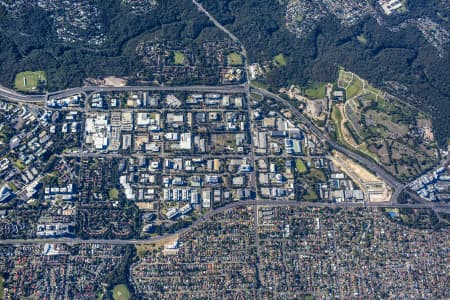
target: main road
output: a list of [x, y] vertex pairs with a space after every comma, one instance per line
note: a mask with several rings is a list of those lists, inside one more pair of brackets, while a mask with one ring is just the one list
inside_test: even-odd
[[16, 102], [31, 103], [31, 104], [35, 103], [44, 102], [46, 98], [46, 95], [27, 95], [19, 93], [13, 90], [7, 88], [0, 85], [0, 99], [2, 98], [8, 100], [12, 102]]
[[[334, 149], [345, 154], [346, 155], [364, 166], [382, 179], [395, 190], [391, 198], [392, 202], [396, 202], [399, 195], [406, 187], [406, 185], [402, 183], [383, 168], [373, 161], [359, 154], [354, 152], [339, 144], [328, 136], [329, 135], [321, 130], [310, 120], [301, 113], [288, 101], [275, 94], [263, 89], [255, 88], [258, 93], [276, 100], [291, 108], [290, 112], [302, 121], [316, 136], [325, 141]], [[415, 200], [421, 200], [418, 196], [412, 193], [407, 194]]]
[[246, 87], [243, 83], [238, 85], [218, 86], [141, 86], [124, 86], [120, 87], [104, 86], [87, 86], [67, 89], [49, 93], [36, 95], [26, 95], [7, 88], [0, 85], [0, 99], [4, 99], [11, 102], [32, 104], [43, 103], [49, 98], [62, 98], [77, 94], [103, 92], [126, 91], [159, 91], [178, 92], [185, 91], [200, 92], [223, 93], [246, 93]]
[[445, 205], [441, 205], [432, 203], [408, 204], [374, 203], [336, 203], [314, 202], [292, 201], [260, 200], [254, 200], [250, 201], [245, 201], [233, 202], [226, 205], [210, 211], [193, 222], [189, 227], [178, 230], [172, 234], [148, 238], [149, 239], [133, 239], [129, 240], [115, 239], [85, 239], [65, 237], [55, 238], [14, 239], [10, 239], [0, 240], [0, 245], [44, 244], [49, 243], [78, 244], [88, 243], [92, 244], [130, 245], [149, 244], [169, 239], [186, 232], [206, 222], [214, 216], [233, 208], [253, 206], [276, 207], [299, 207], [304, 208], [309, 207], [326, 208], [365, 208], [369, 207], [374, 208], [412, 208], [421, 209], [428, 208], [438, 210], [442, 209], [445, 210], [449, 208]]

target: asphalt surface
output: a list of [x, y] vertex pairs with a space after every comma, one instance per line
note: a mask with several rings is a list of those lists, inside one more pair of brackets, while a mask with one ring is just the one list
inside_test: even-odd
[[[17, 244], [67, 243], [69, 244], [92, 243], [122, 245], [154, 243], [183, 233], [205, 222], [212, 217], [226, 210], [242, 206], [282, 206], [305, 207], [328, 207], [332, 208], [343, 207], [403, 208], [428, 208], [437, 211], [449, 212], [449, 205], [425, 202], [413, 192], [406, 191], [413, 199], [421, 201], [421, 203], [415, 204], [397, 204], [397, 197], [407, 186], [399, 181], [379, 165], [365, 157], [355, 153], [334, 141], [324, 132], [319, 129], [316, 125], [302, 114], [288, 101], [282, 98], [277, 95], [262, 89], [254, 89], [260, 94], [274, 99], [282, 103], [291, 109], [291, 113], [301, 120], [316, 136], [325, 141], [333, 148], [358, 162], [377, 175], [393, 188], [394, 192], [390, 202], [382, 203], [327, 203], [283, 201], [276, 201], [256, 200], [250, 201], [234, 202], [224, 206], [208, 212], [188, 227], [180, 230], [171, 235], [167, 235], [141, 240], [99, 239], [93, 239], [85, 240], [77, 238], [59, 238], [21, 239], [1, 240], [0, 245]], [[68, 89], [43, 95], [26, 95], [18, 93], [10, 89], [0, 86], [0, 98], [18, 103], [27, 103], [31, 105], [38, 103], [43, 102], [48, 98], [60, 98], [81, 93], [89, 93], [119, 91], [189, 91], [219, 93], [249, 93], [249, 89], [247, 84], [240, 85], [220, 86], [137, 86], [114, 87], [92, 86]]]
[[29, 95], [23, 94], [2, 86], [0, 86], [0, 98], [13, 102], [22, 103], [29, 103], [31, 104], [42, 103], [49, 98], [62, 98], [77, 94], [95, 93], [100, 92], [127, 91], [170, 91], [175, 92], [180, 91], [184, 91], [220, 93], [245, 93], [246, 91], [244, 83], [239, 85], [219, 86], [125, 86], [121, 87], [99, 86], [89, 86], [67, 89], [50, 93], [37, 95]]
[[198, 226], [207, 221], [212, 217], [230, 209], [239, 207], [252, 206], [277, 207], [281, 207], [285, 206], [294, 207], [341, 208], [409, 208], [422, 209], [426, 208], [438, 210], [441, 209], [447, 209], [448, 206], [431, 203], [409, 204], [372, 203], [335, 203], [313, 202], [279, 201], [269, 200], [254, 200], [250, 201], [246, 201], [234, 202], [210, 211], [192, 223], [189, 227], [179, 230], [172, 234], [144, 239], [123, 240], [119, 239], [86, 239], [62, 237], [60, 238], [46, 238], [24, 239], [12, 239], [0, 240], [0, 245], [12, 245], [35, 244], [57, 243], [72, 244], [81, 244], [85, 243], [92, 244], [133, 245], [144, 244], [149, 244], [165, 240], [184, 233]]

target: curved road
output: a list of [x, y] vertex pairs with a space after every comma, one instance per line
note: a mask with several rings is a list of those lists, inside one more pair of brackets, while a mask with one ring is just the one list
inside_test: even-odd
[[[145, 240], [95, 239], [84, 240], [77, 238], [56, 238], [22, 239], [1, 240], [0, 244], [61, 243], [73, 244], [88, 243], [123, 245], [152, 243], [167, 239], [186, 232], [203, 223], [214, 216], [232, 208], [243, 206], [279, 206], [344, 208], [349, 207], [400, 208], [429, 208], [437, 211], [441, 210], [448, 211], [449, 207], [444, 204], [429, 203], [411, 204], [397, 204], [396, 200], [400, 193], [407, 187], [383, 168], [369, 159], [351, 151], [334, 141], [311, 121], [302, 114], [288, 101], [264, 89], [255, 89], [258, 93], [279, 101], [291, 109], [292, 113], [306, 124], [315, 135], [324, 140], [333, 148], [345, 154], [349, 157], [360, 163], [384, 180], [395, 190], [390, 203], [327, 203], [259, 200], [235, 202], [210, 211], [195, 221], [188, 227], [169, 235], [154, 237]], [[135, 86], [115, 87], [93, 86], [73, 88], [41, 95], [24, 95], [0, 86], [0, 98], [4, 98], [13, 102], [34, 103], [44, 102], [49, 97], [57, 97], [61, 98], [80, 93], [89, 93], [115, 91], [188, 91], [234, 93], [244, 93], [249, 94], [250, 90], [248, 80], [245, 84], [215, 87], [211, 86]], [[222, 30], [234, 41], [240, 44], [245, 58], [245, 64], [247, 72], [247, 53], [239, 39], [217, 21], [198, 1], [192, 0], [199, 10], [205, 14], [215, 26]], [[407, 192], [414, 199], [420, 198], [415, 193]]]
[[29, 95], [23, 94], [2, 86], [0, 86], [0, 99], [4, 99], [12, 102], [21, 103], [27, 103], [31, 104], [42, 103], [49, 97], [56, 98], [62, 98], [76, 94], [84, 93], [88, 93], [120, 91], [174, 91], [172, 92], [180, 91], [184, 91], [220, 93], [246, 93], [246, 87], [243, 83], [238, 85], [218, 86], [126, 86], [120, 87], [98, 86], [90, 86], [67, 89], [46, 94], [34, 95]]

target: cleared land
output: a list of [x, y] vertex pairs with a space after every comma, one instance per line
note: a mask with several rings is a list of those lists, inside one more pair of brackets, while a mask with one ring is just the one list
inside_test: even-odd
[[156, 249], [162, 248], [166, 245], [172, 244], [177, 240], [179, 239], [179, 235], [174, 235], [176, 236], [172, 236], [165, 239], [160, 240], [157, 242], [149, 244], [146, 244], [136, 245], [137, 252], [138, 256], [142, 257], [144, 255], [149, 251], [152, 251]]
[[113, 296], [114, 300], [129, 300], [131, 295], [126, 285], [122, 284], [118, 285], [116, 285], [113, 290]]
[[333, 151], [333, 155], [329, 157], [335, 165], [350, 177], [363, 191], [367, 199], [371, 202], [385, 202], [390, 200], [391, 195], [391, 191], [381, 179], [370, 172], [365, 168], [359, 164], [342, 154], [336, 151]]
[[15, 89], [19, 91], [28, 92], [40, 91], [40, 88], [45, 88], [46, 84], [46, 75], [44, 71], [26, 71], [24, 72], [18, 73], [15, 78], [14, 85]]
[[152, 211], [156, 209], [155, 204], [154, 202], [135, 202], [136, 206], [141, 210], [148, 210]]
[[325, 96], [326, 88], [327, 84], [325, 83], [313, 82], [305, 91], [305, 96], [311, 99], [323, 99]]

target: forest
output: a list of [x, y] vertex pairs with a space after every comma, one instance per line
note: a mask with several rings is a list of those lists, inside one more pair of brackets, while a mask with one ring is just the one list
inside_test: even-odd
[[207, 30], [214, 27], [205, 16], [201, 15], [189, 0], [161, 1], [155, 8], [144, 15], [136, 15], [131, 13], [122, 5], [120, 0], [95, 1], [100, 12], [102, 26], [105, 30], [106, 41], [100, 47], [92, 47], [77, 43], [64, 43], [57, 39], [54, 25], [48, 12], [36, 6], [25, 6], [19, 11], [20, 17], [14, 16], [6, 11], [4, 7], [0, 5], [0, 66], [0, 84], [12, 87], [15, 74], [22, 71], [31, 70], [42, 70], [46, 72], [48, 81], [48, 89], [52, 91], [82, 85], [84, 79], [90, 77], [94, 78], [111, 75], [128, 77], [132, 80], [141, 69], [142, 65], [133, 48], [128, 46], [143, 35], [151, 34], [162, 39], [191, 43], [197, 39], [213, 39], [221, 31]]
[[[366, 79], [374, 85], [409, 101], [432, 116], [436, 137], [442, 147], [450, 136], [450, 83], [448, 78], [450, 51], [448, 44], [442, 58], [438, 57], [437, 52], [426, 40], [416, 27], [410, 26], [396, 32], [389, 31], [386, 26], [398, 24], [406, 19], [424, 16], [445, 19], [450, 13], [439, 5], [445, 2], [437, 0], [424, 1], [414, 0], [408, 1], [408, 14], [395, 16], [385, 20], [385, 26], [381, 26], [374, 19], [368, 18], [351, 27], [344, 27], [331, 15], [318, 23], [315, 29], [305, 39], [299, 39], [286, 29], [284, 16], [286, 8], [286, 1], [236, 0], [202, 0], [204, 7], [238, 37], [248, 52], [250, 62], [269, 62], [282, 53], [287, 65], [271, 69], [266, 75], [266, 81], [273, 90], [294, 83], [303, 87], [310, 82], [334, 82], [337, 78], [338, 67], [342, 66]], [[96, 0], [107, 41], [99, 47], [87, 47], [83, 45], [63, 43], [57, 39], [54, 26], [48, 12], [36, 6], [24, 6], [19, 17], [11, 16], [0, 4], [0, 84], [11, 87], [16, 73], [27, 70], [44, 70], [47, 74], [49, 91], [82, 85], [84, 78], [113, 75], [129, 77], [132, 81], [143, 65], [131, 45], [144, 35], [151, 34], [162, 39], [180, 41], [193, 44], [202, 40], [217, 39], [218, 32], [204, 15], [200, 14], [190, 0], [158, 1], [158, 5], [145, 15], [134, 15], [122, 6], [120, 0]], [[393, 89], [389, 82], [401, 82], [401, 88]], [[367, 42], [361, 43], [358, 38], [362, 34]]]
[[[387, 27], [399, 24], [407, 18], [416, 18], [426, 15], [433, 19], [448, 13], [448, 8], [441, 7], [443, 2], [438, 0], [422, 1], [408, 1], [408, 15], [397, 15], [385, 20], [384, 26], [379, 25], [374, 18], [366, 18], [352, 27], [345, 27], [333, 16], [329, 16], [318, 23], [314, 31], [304, 39], [298, 39], [286, 29], [284, 15], [286, 6], [279, 1], [237, 0], [202, 0], [204, 7], [239, 38], [246, 48], [250, 62], [271, 62], [276, 55], [283, 53], [287, 63], [283, 68], [272, 68], [266, 77], [266, 81], [273, 90], [292, 84], [304, 86], [309, 82], [336, 82], [339, 66], [358, 74], [376, 86], [404, 99], [431, 115], [437, 139], [442, 147], [450, 136], [450, 83], [449, 78], [450, 50], [449, 43], [441, 59], [433, 46], [427, 42], [417, 27], [409, 26], [397, 32], [388, 31]], [[401, 83], [402, 89], [393, 89], [389, 82]], [[361, 43], [357, 38], [363, 34], [367, 43]]]

